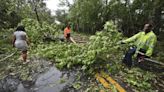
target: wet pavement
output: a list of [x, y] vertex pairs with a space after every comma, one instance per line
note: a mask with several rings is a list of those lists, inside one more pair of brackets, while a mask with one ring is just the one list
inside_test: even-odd
[[[75, 68], [67, 70], [68, 69], [59, 71], [50, 61], [40, 58], [42, 59], [36, 58], [31, 59], [32, 63], [31, 61], [28, 65], [26, 65], [28, 69], [27, 69], [29, 73], [32, 77], [32, 80], [22, 80], [19, 75], [9, 75], [4, 78], [1, 80], [0, 81], [0, 92], [83, 92], [87, 88], [89, 83], [90, 83], [87, 78], [83, 77], [82, 77], [84, 73], [80, 72], [80, 68]], [[130, 88], [131, 87], [124, 84], [126, 83], [122, 83], [122, 79], [118, 78], [116, 78], [119, 83], [124, 87], [127, 88], [126, 87]], [[73, 84], [77, 84], [81, 85], [81, 89], [80, 90], [73, 87], [73, 86], [77, 86]], [[78, 79], [79, 75], [82, 79], [81, 82], [77, 82], [79, 81]], [[126, 92], [131, 92], [133, 91], [129, 89], [125, 89], [128, 91]], [[158, 84], [159, 82], [158, 82], [154, 84]], [[163, 84], [163, 83], [159, 83], [161, 84]], [[159, 87], [158, 89], [160, 89]], [[158, 91], [160, 92], [160, 90]]]
[[18, 78], [19, 77], [8, 76], [6, 77], [2, 80], [0, 82], [0, 92], [12, 92], [17, 89], [17, 85], [18, 86], [20, 82]]
[[[39, 64], [38, 65], [33, 67], [39, 67], [34, 69], [37, 69], [34, 71], [36, 71], [35, 73], [31, 73], [32, 79], [33, 80], [24, 80], [20, 79], [18, 75], [9, 75], [4, 78], [5, 79], [0, 80], [0, 92], [60, 92], [62, 91], [69, 86], [74, 82], [76, 78], [77, 72], [73, 71], [64, 70], [62, 71], [58, 70], [53, 64], [49, 65], [47, 64], [51, 62], [42, 59], [38, 59], [31, 63], [35, 64]], [[41, 69], [43, 72], [40, 73], [38, 69]], [[38, 68], [41, 66], [42, 66], [42, 68]], [[45, 71], [42, 70], [45, 69]]]
[[70, 73], [68, 77], [68, 74], [65, 74], [60, 71], [56, 68], [55, 67], [51, 67], [46, 73], [39, 75], [39, 76], [35, 83], [31, 88], [27, 88], [23, 87], [22, 83], [21, 85], [20, 83], [16, 92], [59, 92], [67, 85], [71, 83], [73, 83], [75, 76], [73, 73]]

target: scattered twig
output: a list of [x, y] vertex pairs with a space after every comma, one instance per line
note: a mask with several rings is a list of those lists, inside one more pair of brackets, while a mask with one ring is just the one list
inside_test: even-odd
[[0, 62], [1, 62], [13, 56], [17, 51], [15, 51], [15, 52], [11, 54], [0, 60]]
[[76, 44], [75, 40], [71, 37], [70, 38], [70, 39], [72, 42]]

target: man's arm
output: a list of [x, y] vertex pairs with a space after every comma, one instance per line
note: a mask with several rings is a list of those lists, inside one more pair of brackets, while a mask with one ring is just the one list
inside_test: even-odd
[[141, 34], [141, 32], [138, 33], [131, 37], [127, 39], [122, 41], [124, 43], [128, 43], [136, 40]]
[[65, 27], [64, 32], [64, 36], [66, 39], [67, 33], [67, 29]]
[[155, 45], [157, 41], [157, 37], [155, 36], [150, 40], [148, 50], [146, 52], [146, 56], [150, 56], [149, 57], [152, 55]]

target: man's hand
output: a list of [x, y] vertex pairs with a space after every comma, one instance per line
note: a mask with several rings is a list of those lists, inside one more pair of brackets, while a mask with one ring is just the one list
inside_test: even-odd
[[143, 62], [145, 57], [146, 56], [141, 56], [140, 58], [139, 56], [138, 62]]
[[145, 53], [143, 53], [139, 51], [135, 52], [141, 56], [138, 58], [138, 62], [143, 62], [145, 57], [146, 57]]

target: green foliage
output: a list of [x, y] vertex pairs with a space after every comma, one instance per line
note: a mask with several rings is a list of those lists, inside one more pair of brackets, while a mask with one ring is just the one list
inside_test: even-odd
[[[59, 13], [60, 9], [58, 12], [57, 19], [62, 23], [66, 21], [69, 22], [70, 22], [70, 20], [74, 27], [74, 31], [75, 30], [81, 31], [89, 33], [94, 33], [98, 30], [102, 29], [102, 27], [106, 21], [111, 20], [112, 20], [119, 25], [119, 27], [124, 34], [124, 35], [129, 36], [130, 36], [136, 33], [140, 30], [142, 30], [144, 24], [148, 22], [152, 22], [153, 21], [155, 26], [154, 28], [155, 32], [159, 34], [159, 29], [162, 28], [164, 21], [163, 17], [162, 19], [163, 14], [162, 11], [164, 10], [163, 5], [164, 7], [164, 1], [162, 0], [158, 0], [154, 1], [150, 0], [95, 0], [74, 0], [74, 4], [68, 7], [70, 8], [68, 13], [63, 12], [63, 14], [61, 14]], [[61, 12], [63, 11], [62, 9]]]
[[[116, 74], [120, 73], [120, 76], [123, 76], [124, 80], [129, 84], [135, 88], [135, 90], [140, 91], [144, 91], [148, 89], [150, 90], [148, 91], [152, 91], [151, 85], [150, 82], [156, 76], [151, 73], [146, 71], [144, 71], [138, 68], [133, 68], [132, 70], [128, 70], [127, 72], [128, 73], [122, 71], [121, 58], [123, 54], [122, 50], [126, 50], [124, 46], [120, 46], [116, 44], [118, 41], [122, 39], [122, 34], [120, 34], [117, 30], [116, 26], [114, 25], [112, 21], [108, 21], [104, 26], [104, 30], [98, 32], [97, 31], [95, 35], [90, 37], [90, 41], [88, 43], [84, 44], [78, 44], [58, 42], [46, 44], [42, 44], [38, 45], [36, 49], [32, 51], [36, 55], [51, 59], [57, 64], [55, 64], [59, 69], [66, 68], [70, 68], [76, 65], [81, 65], [81, 69], [88, 71], [85, 73], [90, 73], [90, 74], [94, 73], [93, 71], [98, 67], [93, 65], [100, 62], [98, 68], [102, 67], [108, 71], [111, 73]], [[73, 86], [79, 90], [80, 86], [80, 85], [78, 83]], [[103, 66], [103, 63], [108, 63]], [[122, 69], [125, 71], [126, 71], [126, 69]], [[123, 72], [123, 74], [119, 72]]]
[[[42, 45], [38, 45], [38, 46], [35, 52], [38, 52], [38, 55], [43, 55], [41, 56], [46, 57], [52, 59], [54, 59], [57, 63], [58, 61], [57, 67], [62, 68], [66, 66], [68, 68], [69, 68], [73, 65], [80, 64], [84, 65], [82, 69], [87, 69], [91, 67], [89, 66], [96, 62], [98, 56], [100, 56], [106, 53], [117, 51], [119, 47], [115, 45], [121, 38], [121, 34], [116, 31], [116, 26], [112, 24], [114, 23], [112, 22], [106, 22], [108, 23], [104, 26], [109, 30], [104, 29], [103, 31], [99, 32], [97, 32], [95, 36], [91, 36], [90, 39], [90, 40], [87, 44], [83, 45], [78, 45], [71, 43], [62, 43], [60, 42]], [[113, 54], [112, 52], [111, 54]], [[110, 56], [109, 54], [108, 56]]]
[[73, 87], [78, 90], [79, 89], [81, 88], [82, 83], [81, 82], [77, 82], [73, 84]]
[[41, 28], [39, 23], [37, 22], [39, 21], [35, 21], [37, 20], [27, 18], [27, 19], [22, 20], [20, 24], [18, 25], [24, 25], [27, 32], [27, 36], [28, 35], [31, 42], [34, 43], [41, 43], [44, 35], [44, 33], [53, 34], [54, 36], [57, 32], [57, 26], [53, 24], [49, 25], [47, 22], [43, 22], [42, 24], [42, 28]]
[[142, 70], [138, 68], [134, 68], [132, 69], [127, 71], [127, 73], [124, 78], [127, 83], [137, 88], [137, 90], [143, 91], [147, 90], [148, 91], [152, 91], [152, 87], [150, 83], [150, 82], [154, 77], [155, 79], [155, 74], [145, 71]]
[[37, 13], [40, 20], [38, 21], [41, 23], [45, 21], [49, 23], [54, 23], [54, 18], [55, 17], [51, 16], [50, 9], [49, 11], [46, 7], [45, 1], [44, 3], [43, 0], [1, 0], [0, 3], [0, 28], [11, 28], [11, 27], [13, 28], [17, 26], [17, 25], [21, 20], [26, 18], [37, 19], [36, 17], [36, 13], [35, 10], [37, 10]]
[[[96, 63], [100, 63], [98, 67], [99, 68], [103, 67], [104, 70], [104, 68], [108, 71], [113, 74], [120, 74], [124, 79], [127, 83], [134, 87], [135, 90], [140, 91], [144, 91], [148, 89], [150, 90], [148, 91], [152, 91], [152, 86], [150, 83], [151, 80], [155, 78], [155, 77], [156, 76], [151, 73], [137, 68], [133, 68], [132, 70], [128, 70], [127, 72], [128, 73], [122, 71], [121, 64], [121, 57], [123, 54], [122, 50], [126, 49], [125, 48], [124, 46], [120, 46], [116, 44], [116, 43], [122, 39], [122, 34], [117, 31], [117, 28], [112, 21], [108, 21], [104, 26], [104, 29], [101, 31], [96, 33], [95, 35], [91, 36], [89, 42], [85, 44], [80, 44], [66, 43], [58, 41], [54, 42], [46, 43], [43, 44], [42, 39], [43, 34], [45, 33], [49, 33], [54, 35], [58, 35], [60, 31], [57, 31], [57, 29], [56, 25], [49, 25], [48, 23], [44, 22], [43, 24], [43, 28], [40, 27], [38, 21], [31, 19], [24, 19], [20, 24], [24, 24], [30, 39], [32, 43], [37, 47], [32, 48], [31, 52], [30, 50], [31, 55], [36, 55], [50, 59], [54, 62], [57, 67], [61, 69], [64, 68], [70, 68], [77, 65], [81, 65], [81, 69], [88, 71], [85, 73], [88, 73], [93, 74], [96, 67], [95, 65]], [[29, 72], [27, 68], [22, 68], [22, 66], [19, 66], [19, 69], [23, 69], [22, 70], [18, 72], [22, 72], [20, 76], [23, 80], [31, 80], [31, 76], [27, 76]], [[81, 84], [77, 82], [77, 83], [73, 85], [75, 89], [76, 87], [78, 90], [81, 86]], [[103, 66], [102, 62], [103, 63], [108, 63]], [[65, 82], [61, 79], [61, 83]], [[11, 30], [7, 30], [10, 31], [14, 31], [12, 28]], [[10, 51], [8, 50], [4, 50], [8, 52]], [[119, 72], [124, 72], [122, 74]], [[4, 42], [0, 42], [0, 44], [2, 43]], [[97, 88], [94, 90], [98, 90]], [[33, 67], [37, 68], [36, 66]], [[10, 65], [9, 68], [10, 70]]]
[[102, 7], [103, 5], [102, 0], [78, 0], [76, 1], [75, 2], [73, 6], [72, 4], [72, 8], [71, 6], [70, 11], [68, 15], [68, 18], [75, 27], [75, 30], [80, 31], [84, 31], [90, 33], [96, 32], [96, 30], [100, 30], [98, 29], [102, 28], [102, 23], [101, 19], [103, 19], [99, 16], [101, 16]]
[[[157, 44], [155, 48], [155, 49], [154, 53], [155, 51], [154, 55], [155, 53], [154, 57], [156, 61], [157, 60], [159, 62], [163, 62], [164, 64], [164, 48], [163, 50], [164, 44], [164, 39], [161, 39], [161, 41], [157, 42]], [[164, 37], [162, 34], [161, 37]]]
[[[8, 55], [8, 52], [16, 51], [10, 45], [11, 35], [14, 30], [15, 29], [3, 30], [3, 28], [16, 27], [18, 23], [22, 20], [21, 24], [25, 26], [28, 35], [33, 47], [31, 51], [34, 54], [47, 58], [51, 59], [55, 62], [57, 67], [61, 69], [67, 67], [65, 68], [70, 68], [76, 65], [81, 65], [81, 69], [85, 70], [89, 73], [93, 73], [93, 69], [97, 68], [95, 64], [100, 62], [98, 68], [104, 68], [111, 73], [117, 74], [123, 72], [123, 74], [119, 74], [124, 78], [125, 81], [136, 89], [136, 91], [141, 91], [143, 92], [148, 91], [152, 91], [152, 86], [149, 82], [157, 76], [149, 72], [136, 68], [127, 71], [127, 75], [126, 73], [121, 70], [121, 56], [123, 55], [122, 50], [125, 50], [124, 46], [120, 46], [116, 44], [122, 38], [122, 34], [118, 32], [118, 31], [115, 25], [116, 23], [125, 35], [131, 35], [135, 33], [142, 28], [144, 23], [150, 19], [154, 21], [156, 26], [154, 28], [158, 34], [158, 29], [161, 28], [164, 21], [162, 19], [162, 14], [164, 1], [162, 0], [106, 0], [74, 0], [74, 4], [70, 6], [69, 14], [62, 10], [57, 12], [56, 18], [61, 22], [65, 24], [69, 21], [73, 26], [74, 30], [81, 31], [81, 30], [90, 33], [95, 33], [95, 35], [90, 37], [90, 41], [85, 44], [81, 44], [77, 45], [72, 43], [65, 43], [57, 41], [53, 43], [43, 44], [42, 39], [45, 33], [56, 35], [60, 34], [56, 25], [50, 23], [54, 23], [54, 17], [50, 15], [50, 10], [47, 9], [45, 3], [41, 0], [0, 0], [0, 28], [2, 29], [0, 33], [0, 38], [4, 40], [0, 40], [0, 59], [6, 55], [1, 55], [1, 53]], [[14, 57], [10, 60], [15, 62], [2, 62], [0, 71], [2, 72], [0, 75], [5, 75], [5, 71], [9, 71], [11, 70], [19, 73], [22, 80], [31, 80], [31, 77], [27, 75], [30, 73], [28, 69], [37, 68], [32, 70], [40, 70], [41, 68], [36, 67], [37, 64], [31, 64], [35, 66], [27, 68], [23, 67], [25, 66], [18, 65], [20, 62], [15, 61], [18, 56]], [[156, 60], [162, 61], [164, 60], [163, 43], [158, 44], [158, 48]], [[78, 82], [72, 86], [77, 89], [81, 88], [81, 83]], [[105, 29], [99, 32], [96, 31], [103, 28], [103, 24]], [[65, 80], [60, 80], [61, 83], [65, 82]], [[107, 20], [113, 20], [114, 22], [111, 21], [106, 22]], [[107, 63], [103, 67], [102, 63]], [[39, 21], [36, 17], [39, 17]], [[8, 66], [7, 68], [4, 66]], [[98, 91], [98, 89], [95, 90]]]
[[1, 0], [0, 3], [0, 28], [4, 28], [15, 27], [17, 24], [18, 23], [20, 22], [21, 18], [19, 15], [19, 13], [18, 15], [14, 9], [15, 5], [16, 5], [14, 1], [12, 0]]

